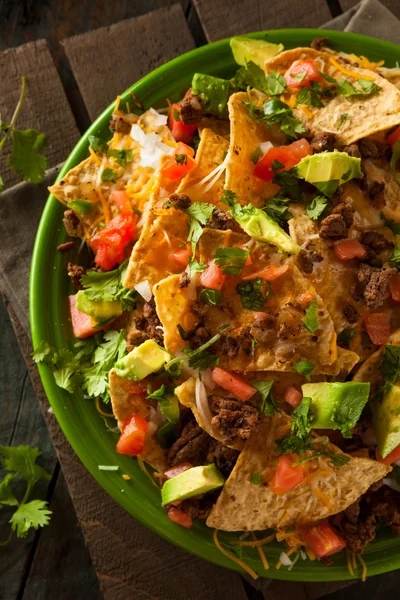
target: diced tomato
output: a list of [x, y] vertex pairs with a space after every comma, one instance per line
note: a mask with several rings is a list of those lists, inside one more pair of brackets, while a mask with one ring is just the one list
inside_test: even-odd
[[304, 467], [300, 465], [294, 467], [291, 465], [299, 459], [298, 456], [294, 454], [286, 454], [279, 457], [277, 462], [275, 474], [269, 485], [272, 492], [278, 495], [283, 495], [301, 483], [305, 479]]
[[113, 191], [112, 194], [112, 199], [115, 204], [122, 214], [127, 215], [132, 215], [133, 212], [129, 198], [125, 191]]
[[214, 260], [210, 260], [206, 269], [201, 273], [200, 277], [200, 281], [201, 285], [207, 288], [216, 290], [220, 290], [223, 286], [227, 276], [223, 274], [222, 269], [216, 264]]
[[370, 313], [365, 318], [365, 324], [366, 330], [372, 342], [377, 345], [382, 345], [386, 344], [390, 335], [392, 331], [390, 320], [390, 313]]
[[289, 386], [291, 387], [288, 387], [285, 393], [284, 400], [293, 407], [295, 408], [299, 406], [301, 402], [303, 397], [301, 392], [295, 387], [293, 386]]
[[387, 138], [387, 143], [391, 146], [393, 146], [396, 142], [400, 140], [400, 127], [397, 127]]
[[192, 468], [193, 465], [189, 462], [186, 461], [179, 464], [174, 467], [171, 468], [164, 472], [165, 477], [167, 477], [167, 479], [171, 479], [176, 476], [186, 471], [191, 468]]
[[378, 449], [377, 447], [376, 449], [376, 457], [377, 461], [387, 464], [392, 464], [400, 460], [400, 445], [399, 445], [390, 453], [384, 458], [381, 455]]
[[179, 248], [171, 252], [170, 256], [177, 264], [178, 265], [185, 268], [188, 264], [189, 258], [191, 255], [191, 253], [188, 247], [183, 247], [185, 248]]
[[218, 367], [215, 367], [212, 372], [211, 378], [217, 385], [231, 393], [242, 401], [247, 401], [256, 393], [256, 389], [250, 385], [241, 377]]
[[196, 124], [190, 124], [184, 125], [181, 121], [176, 119], [175, 116], [176, 115], [175, 111], [179, 111], [180, 106], [179, 103], [173, 103], [170, 108], [168, 120], [168, 126], [170, 129], [174, 138], [178, 142], [184, 142], [185, 144], [189, 144], [192, 142], [197, 126]]
[[90, 316], [80, 311], [76, 307], [76, 300], [77, 294], [69, 296], [70, 313], [71, 317], [73, 332], [74, 336], [80, 339], [83, 339], [89, 337], [97, 333], [102, 329], [93, 327], [93, 322]]
[[339, 242], [334, 245], [334, 252], [337, 257], [341, 260], [345, 261], [350, 260], [356, 258], [364, 258], [366, 254], [366, 250], [358, 240], [354, 239], [347, 239]]
[[188, 529], [190, 529], [192, 525], [192, 520], [191, 516], [180, 510], [173, 507], [171, 507], [168, 512], [168, 518], [175, 523], [184, 527]]
[[303, 538], [307, 545], [318, 558], [323, 558], [329, 556], [338, 552], [346, 547], [346, 543], [344, 539], [339, 536], [336, 532], [329, 524], [324, 522], [309, 528], [302, 532]]
[[125, 246], [133, 239], [135, 231], [135, 225], [137, 221], [137, 215], [132, 212], [128, 213], [127, 206], [117, 215], [102, 229], [101, 229], [90, 239], [89, 244], [95, 252], [95, 263], [99, 266], [106, 270], [110, 270], [122, 260], [124, 252]]
[[400, 302], [400, 273], [391, 277], [389, 283], [392, 299], [397, 302]]
[[180, 142], [175, 149], [173, 154], [165, 161], [162, 171], [164, 176], [172, 180], [181, 179], [197, 164], [193, 158], [194, 154], [194, 149], [181, 142]]
[[241, 279], [248, 280], [256, 278], [261, 278], [267, 281], [272, 281], [285, 274], [288, 270], [288, 265], [284, 265], [278, 266], [274, 265], [270, 265], [262, 270], [251, 274], [246, 276]]
[[270, 148], [257, 163], [254, 169], [254, 175], [259, 178], [267, 182], [272, 181], [275, 174], [272, 170], [272, 165], [274, 161], [278, 161], [285, 166], [281, 170], [289, 170], [299, 162], [304, 157], [312, 154], [312, 150], [307, 140], [303, 138], [294, 142], [290, 145]]
[[312, 81], [319, 82], [323, 80], [318, 70], [316, 62], [313, 58], [302, 60], [295, 60], [284, 75], [288, 87], [309, 87]]
[[127, 420], [124, 425], [116, 447], [117, 452], [123, 454], [133, 456], [139, 455], [143, 452], [146, 432], [148, 427], [147, 421], [137, 414], [132, 414]]

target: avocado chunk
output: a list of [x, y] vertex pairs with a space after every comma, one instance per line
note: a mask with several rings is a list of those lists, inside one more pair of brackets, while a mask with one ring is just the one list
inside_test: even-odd
[[374, 403], [373, 408], [372, 425], [377, 440], [377, 444], [380, 454], [384, 458], [394, 450], [400, 443], [400, 385], [391, 385], [381, 401]]
[[275, 44], [263, 40], [255, 39], [243, 36], [237, 36], [230, 39], [230, 44], [234, 59], [239, 65], [244, 66], [251, 61], [253, 62], [263, 69], [265, 61], [275, 56], [284, 50], [283, 44]]
[[230, 90], [230, 85], [229, 81], [206, 74], [195, 73], [192, 80], [192, 93], [200, 96], [204, 104], [205, 111], [220, 117], [227, 115], [227, 106]]
[[356, 424], [360, 417], [363, 409], [368, 400], [370, 388], [370, 383], [358, 382], [346, 382], [342, 383], [336, 382], [323, 382], [319, 383], [310, 383], [302, 385], [302, 389], [303, 397], [311, 398], [310, 413], [312, 420], [311, 425], [313, 429], [339, 429], [344, 437], [351, 437], [351, 429]]
[[162, 488], [162, 504], [165, 505], [178, 500], [183, 500], [197, 495], [206, 493], [223, 486], [225, 482], [224, 478], [217, 468], [215, 464], [211, 464], [206, 466], [200, 466], [191, 468], [165, 482]]
[[115, 368], [117, 375], [125, 379], [137, 381], [142, 380], [150, 374], [156, 372], [162, 368], [169, 357], [167, 353], [153, 340], [147, 340], [139, 346], [135, 348], [116, 363]]
[[237, 203], [230, 205], [230, 211], [232, 215], [245, 232], [255, 240], [262, 242], [267, 242], [278, 247], [281, 251], [293, 254], [298, 254], [300, 248], [288, 234], [270, 217], [261, 209], [257, 208], [250, 204], [243, 206]]
[[351, 156], [345, 152], [340, 152], [336, 150], [332, 152], [324, 152], [304, 157], [295, 167], [298, 177], [304, 179], [316, 187], [320, 192], [329, 197], [335, 193], [339, 185], [348, 181], [354, 178], [362, 178], [363, 174], [361, 170], [361, 159]]
[[76, 308], [80, 311], [92, 317], [98, 324], [110, 321], [122, 314], [122, 308], [119, 300], [106, 301], [104, 300], [96, 301], [88, 299], [84, 291], [85, 290], [80, 290], [77, 295], [76, 304]]

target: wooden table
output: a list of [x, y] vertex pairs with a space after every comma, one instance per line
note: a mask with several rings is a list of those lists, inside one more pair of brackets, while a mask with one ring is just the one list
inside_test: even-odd
[[[0, 600], [83, 599], [181, 600], [216, 598], [235, 600], [267, 599], [289, 594], [297, 599], [319, 598], [338, 586], [271, 583], [261, 591], [254, 588], [238, 575], [191, 556], [165, 542], [136, 522], [107, 496], [87, 472], [71, 449], [49, 408], [35, 368], [31, 362], [26, 293], [13, 297], [14, 286], [13, 277], [26, 277], [36, 223], [46, 196], [45, 183], [34, 192], [29, 183], [15, 186], [11, 202], [0, 205], [0, 237], [15, 234], [1, 229], [2, 212], [36, 198], [30, 223], [21, 223], [23, 242], [16, 250], [16, 268], [13, 276], [1, 279], [4, 304], [0, 304], [0, 324], [2, 335], [0, 362], [3, 366], [0, 377], [0, 444], [28, 443], [42, 448], [44, 465], [52, 474], [51, 481], [38, 484], [37, 493], [49, 501], [53, 516], [49, 526], [1, 549]], [[47, 133], [49, 167], [55, 167], [65, 159], [80, 135], [117, 94], [145, 74], [166, 61], [196, 46], [234, 34], [280, 27], [317, 27], [339, 13], [357, 3], [352, 0], [279, 0], [224, 0], [186, 0], [173, 4], [167, 0], [140, 1], [116, 0], [44, 0], [35, 2], [4, 0], [0, 3], [0, 113], [6, 119], [17, 102], [21, 74], [28, 78], [28, 96], [17, 124], [22, 127], [34, 127]], [[331, 598], [379, 598], [394, 592], [400, 581], [396, 572], [332, 593]], [[385, 4], [400, 18], [400, 3], [396, 0], [385, 0]], [[17, 184], [17, 177], [10, 173], [5, 178], [8, 188]], [[4, 510], [0, 514], [0, 531], [5, 530], [7, 518]], [[5, 173], [4, 158], [0, 158], [0, 173]], [[56, 173], [49, 172], [48, 183], [53, 182]]]

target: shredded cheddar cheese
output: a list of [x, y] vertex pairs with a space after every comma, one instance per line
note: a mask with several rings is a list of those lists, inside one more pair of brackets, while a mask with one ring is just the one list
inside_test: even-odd
[[137, 456], [137, 460], [139, 467], [144, 473], [152, 483], [153, 485], [159, 489], [159, 486], [155, 481], [151, 475], [146, 468], [144, 463], [141, 457], [139, 456]]
[[351, 552], [347, 549], [346, 548], [346, 552], [347, 566], [348, 570], [351, 575], [354, 576], [354, 572], [352, 564], [352, 559]]
[[245, 563], [223, 548], [218, 539], [218, 530], [214, 529], [213, 535], [213, 539], [216, 546], [219, 551], [241, 567], [243, 569], [255, 580], [259, 577], [255, 571]]
[[271, 542], [276, 538], [276, 534], [273, 534], [265, 538], [255, 541], [233, 541], [232, 544], [233, 545], [249, 546], [252, 547], [262, 546]]
[[307, 107], [307, 106], [302, 104], [300, 107], [305, 114], [308, 118], [312, 118], [313, 114], [312, 113]]
[[83, 229], [86, 239], [90, 239], [91, 236], [88, 229], [83, 221], [81, 221], [81, 225]]
[[93, 160], [98, 164], [101, 166], [102, 162], [99, 157], [98, 157], [96, 153], [92, 148], [93, 147], [89, 146], [89, 151]]
[[378, 62], [373, 62], [369, 61], [369, 59], [364, 56], [361, 55], [360, 57], [352, 53], [352, 54], [349, 55], [352, 60], [357, 63], [360, 68], [368, 69], [369, 70], [376, 71], [378, 67], [382, 67], [386, 61], [382, 60]]
[[105, 223], [108, 224], [110, 220], [110, 212], [109, 207], [105, 198], [99, 186], [96, 190], [96, 192], [100, 200], [102, 207], [103, 210]]
[[365, 582], [367, 577], [367, 566], [364, 560], [361, 555], [358, 555], [358, 560], [359, 560], [362, 567], [362, 574], [361, 578], [363, 582]]
[[296, 99], [296, 95], [291, 95], [291, 96], [288, 102], [289, 107], [293, 107], [296, 102], [297, 98]]
[[107, 413], [102, 410], [100, 406], [100, 401], [99, 397], [96, 397], [95, 402], [96, 409], [99, 413], [99, 414], [103, 416], [104, 417], [111, 418], [115, 417], [113, 413]]
[[314, 496], [315, 495], [329, 510], [333, 510], [334, 506], [333, 505], [319, 487], [317, 487], [313, 489]]
[[[261, 546], [257, 546], [257, 550], [261, 559], [264, 569], [267, 570], [269, 569], [269, 564], [264, 552]], [[252, 532], [252, 538], [255, 543], [258, 541], [256, 536], [254, 532]]]
[[348, 76], [350, 76], [356, 79], [364, 79], [368, 81], [375, 81], [375, 78], [367, 75], [352, 72], [341, 65], [332, 57], [330, 57], [329, 60], [333, 66], [344, 74]]
[[116, 101], [114, 110], [116, 113], [119, 109], [120, 104], [121, 100], [121, 97], [118, 95], [116, 99]]

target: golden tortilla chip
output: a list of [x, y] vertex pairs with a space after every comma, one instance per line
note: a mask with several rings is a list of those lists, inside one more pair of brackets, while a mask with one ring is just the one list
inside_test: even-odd
[[[382, 346], [368, 357], [354, 374], [353, 381], [370, 382], [373, 386], [382, 381], [383, 375], [379, 369], [385, 346]], [[400, 346], [400, 329], [399, 329], [392, 333], [386, 345]]]
[[[367, 79], [382, 88], [378, 93], [345, 97], [338, 95], [326, 100], [323, 107], [306, 106], [304, 111], [301, 105], [293, 108], [294, 114], [313, 135], [323, 132], [331, 133], [335, 135], [340, 144], [346, 145], [375, 133], [400, 124], [400, 91], [390, 82], [371, 70], [363, 69], [350, 65], [337, 55], [308, 48], [298, 48], [284, 52], [265, 62], [266, 72], [276, 71], [283, 72], [290, 67], [295, 60], [310, 58], [315, 59], [321, 72], [340, 81], [344, 79], [353, 84], [359, 79]], [[347, 119], [341, 122], [342, 114], [347, 114]]]
[[[114, 368], [109, 373], [109, 384], [111, 403], [114, 415], [117, 420], [119, 429], [122, 431], [123, 425], [133, 412], [144, 418], [148, 417], [151, 408], [154, 408], [153, 404], [149, 401], [144, 400], [142, 395], [139, 395], [132, 390], [132, 382], [117, 375]], [[149, 428], [146, 434], [144, 450], [140, 457], [158, 471], [163, 472], [167, 469], [166, 451], [158, 445], [154, 438], [154, 432]]]
[[153, 290], [157, 313], [164, 329], [164, 345], [167, 351], [176, 354], [186, 345], [179, 333], [178, 327], [179, 323], [185, 330], [189, 330], [194, 323], [191, 313], [191, 308], [193, 301], [189, 300], [187, 296], [187, 287], [183, 288], [179, 286], [180, 275], [172, 275], [159, 282], [154, 286]]
[[[282, 495], [277, 495], [271, 491], [267, 484], [272, 477], [277, 456], [274, 441], [286, 434], [289, 416], [276, 414], [272, 417], [267, 417], [246, 443], [236, 464], [206, 522], [208, 526], [227, 531], [253, 531], [271, 528], [287, 528], [305, 525], [324, 519], [343, 510], [352, 504], [375, 482], [382, 478], [391, 470], [389, 466], [370, 459], [352, 458], [342, 467], [334, 467], [329, 459], [322, 457], [308, 463], [315, 463], [315, 470], [310, 470], [306, 479], [292, 490]], [[320, 437], [314, 444], [310, 454], [322, 450], [335, 454], [343, 454], [337, 447], [329, 443], [322, 447]], [[255, 472], [261, 475], [261, 485], [252, 484], [252, 477]]]
[[217, 117], [211, 116], [207, 116], [202, 118], [201, 122], [198, 125], [198, 132], [201, 139], [203, 132], [206, 128], [211, 130], [215, 134], [219, 135], [229, 141], [230, 137], [230, 124], [229, 119], [221, 119]]

